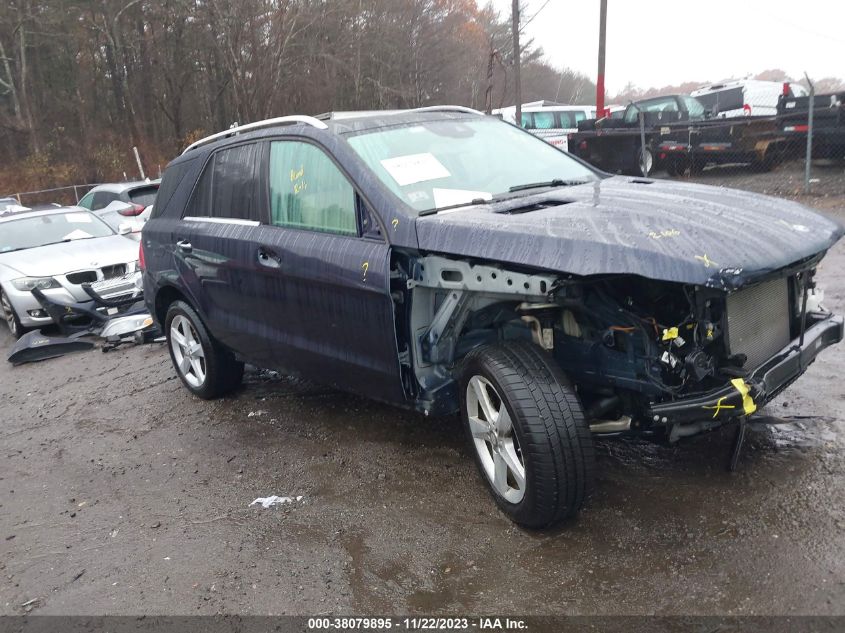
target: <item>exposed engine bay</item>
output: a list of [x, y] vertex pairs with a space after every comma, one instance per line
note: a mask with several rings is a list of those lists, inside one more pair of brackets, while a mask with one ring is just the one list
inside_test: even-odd
[[[395, 260], [392, 289], [398, 319], [409, 319], [413, 341], [399, 341], [404, 385], [424, 403], [423, 410], [437, 412], [439, 402], [454, 389], [451, 372], [473, 348], [505, 339], [529, 338], [549, 352], [575, 386], [594, 432], [670, 433], [672, 439], [715, 427], [737, 414], [750, 414], [778, 391], [765, 390], [751, 379], [814, 323], [828, 315], [820, 306], [821, 293], [813, 283], [815, 260], [779, 271], [756, 283], [731, 292], [706, 287], [652, 280], [632, 275], [581, 278], [532, 273], [437, 256]], [[694, 408], [673, 417], [673, 403], [695, 403]]]

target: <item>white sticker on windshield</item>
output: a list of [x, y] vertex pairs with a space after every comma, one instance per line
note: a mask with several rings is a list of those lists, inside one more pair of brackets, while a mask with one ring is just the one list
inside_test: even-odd
[[433, 188], [432, 192], [434, 197], [435, 207], [439, 208], [469, 203], [475, 200], [482, 200], [486, 201], [492, 199], [492, 194], [489, 192], [455, 189], [451, 189]]
[[399, 186], [404, 186], [415, 183], [449, 177], [450, 173], [440, 162], [437, 158], [430, 153], [421, 153], [381, 160], [382, 165]]
[[88, 233], [80, 229], [75, 229], [75, 230], [66, 235], [61, 239], [66, 240], [71, 240], [91, 238], [92, 236]]
[[91, 216], [87, 213], [69, 213], [64, 215], [68, 223], [91, 223]]

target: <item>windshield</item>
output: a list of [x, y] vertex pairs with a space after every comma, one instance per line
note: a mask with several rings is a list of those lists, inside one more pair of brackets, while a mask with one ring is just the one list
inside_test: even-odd
[[463, 120], [440, 120], [364, 133], [348, 138], [350, 145], [387, 187], [415, 210], [424, 211], [485, 200], [537, 183], [567, 184], [598, 180], [596, 173], [561, 151], [532, 135], [492, 117], [483, 119]]
[[115, 234], [113, 230], [101, 220], [87, 211], [78, 211], [43, 215], [6, 221], [0, 224], [0, 253], [37, 247], [60, 242], [81, 239], [104, 237]]

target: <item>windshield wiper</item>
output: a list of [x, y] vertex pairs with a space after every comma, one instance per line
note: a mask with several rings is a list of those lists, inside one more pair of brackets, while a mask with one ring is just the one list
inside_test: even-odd
[[514, 192], [536, 188], [553, 187], [558, 187], [579, 185], [588, 183], [584, 180], [570, 180], [554, 179], [550, 181], [531, 183], [513, 186], [509, 188], [509, 192]]
[[489, 203], [490, 199], [477, 198], [470, 201], [441, 207], [437, 207], [420, 211], [417, 216], [421, 217], [436, 214], [442, 211], [454, 209], [469, 206], [479, 205]]

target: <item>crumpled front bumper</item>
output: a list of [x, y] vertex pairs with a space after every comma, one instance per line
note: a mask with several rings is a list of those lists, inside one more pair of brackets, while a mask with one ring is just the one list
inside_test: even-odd
[[706, 423], [699, 430], [706, 430], [738, 417], [752, 414], [761, 406], [773, 398], [803, 373], [821, 351], [843, 339], [843, 317], [830, 314], [807, 314], [807, 325], [802, 346], [799, 339], [794, 339], [788, 346], [752, 372], [748, 377], [734, 379], [726, 386], [701, 395], [651, 405], [646, 416], [653, 424], [671, 427], [694, 423]]

